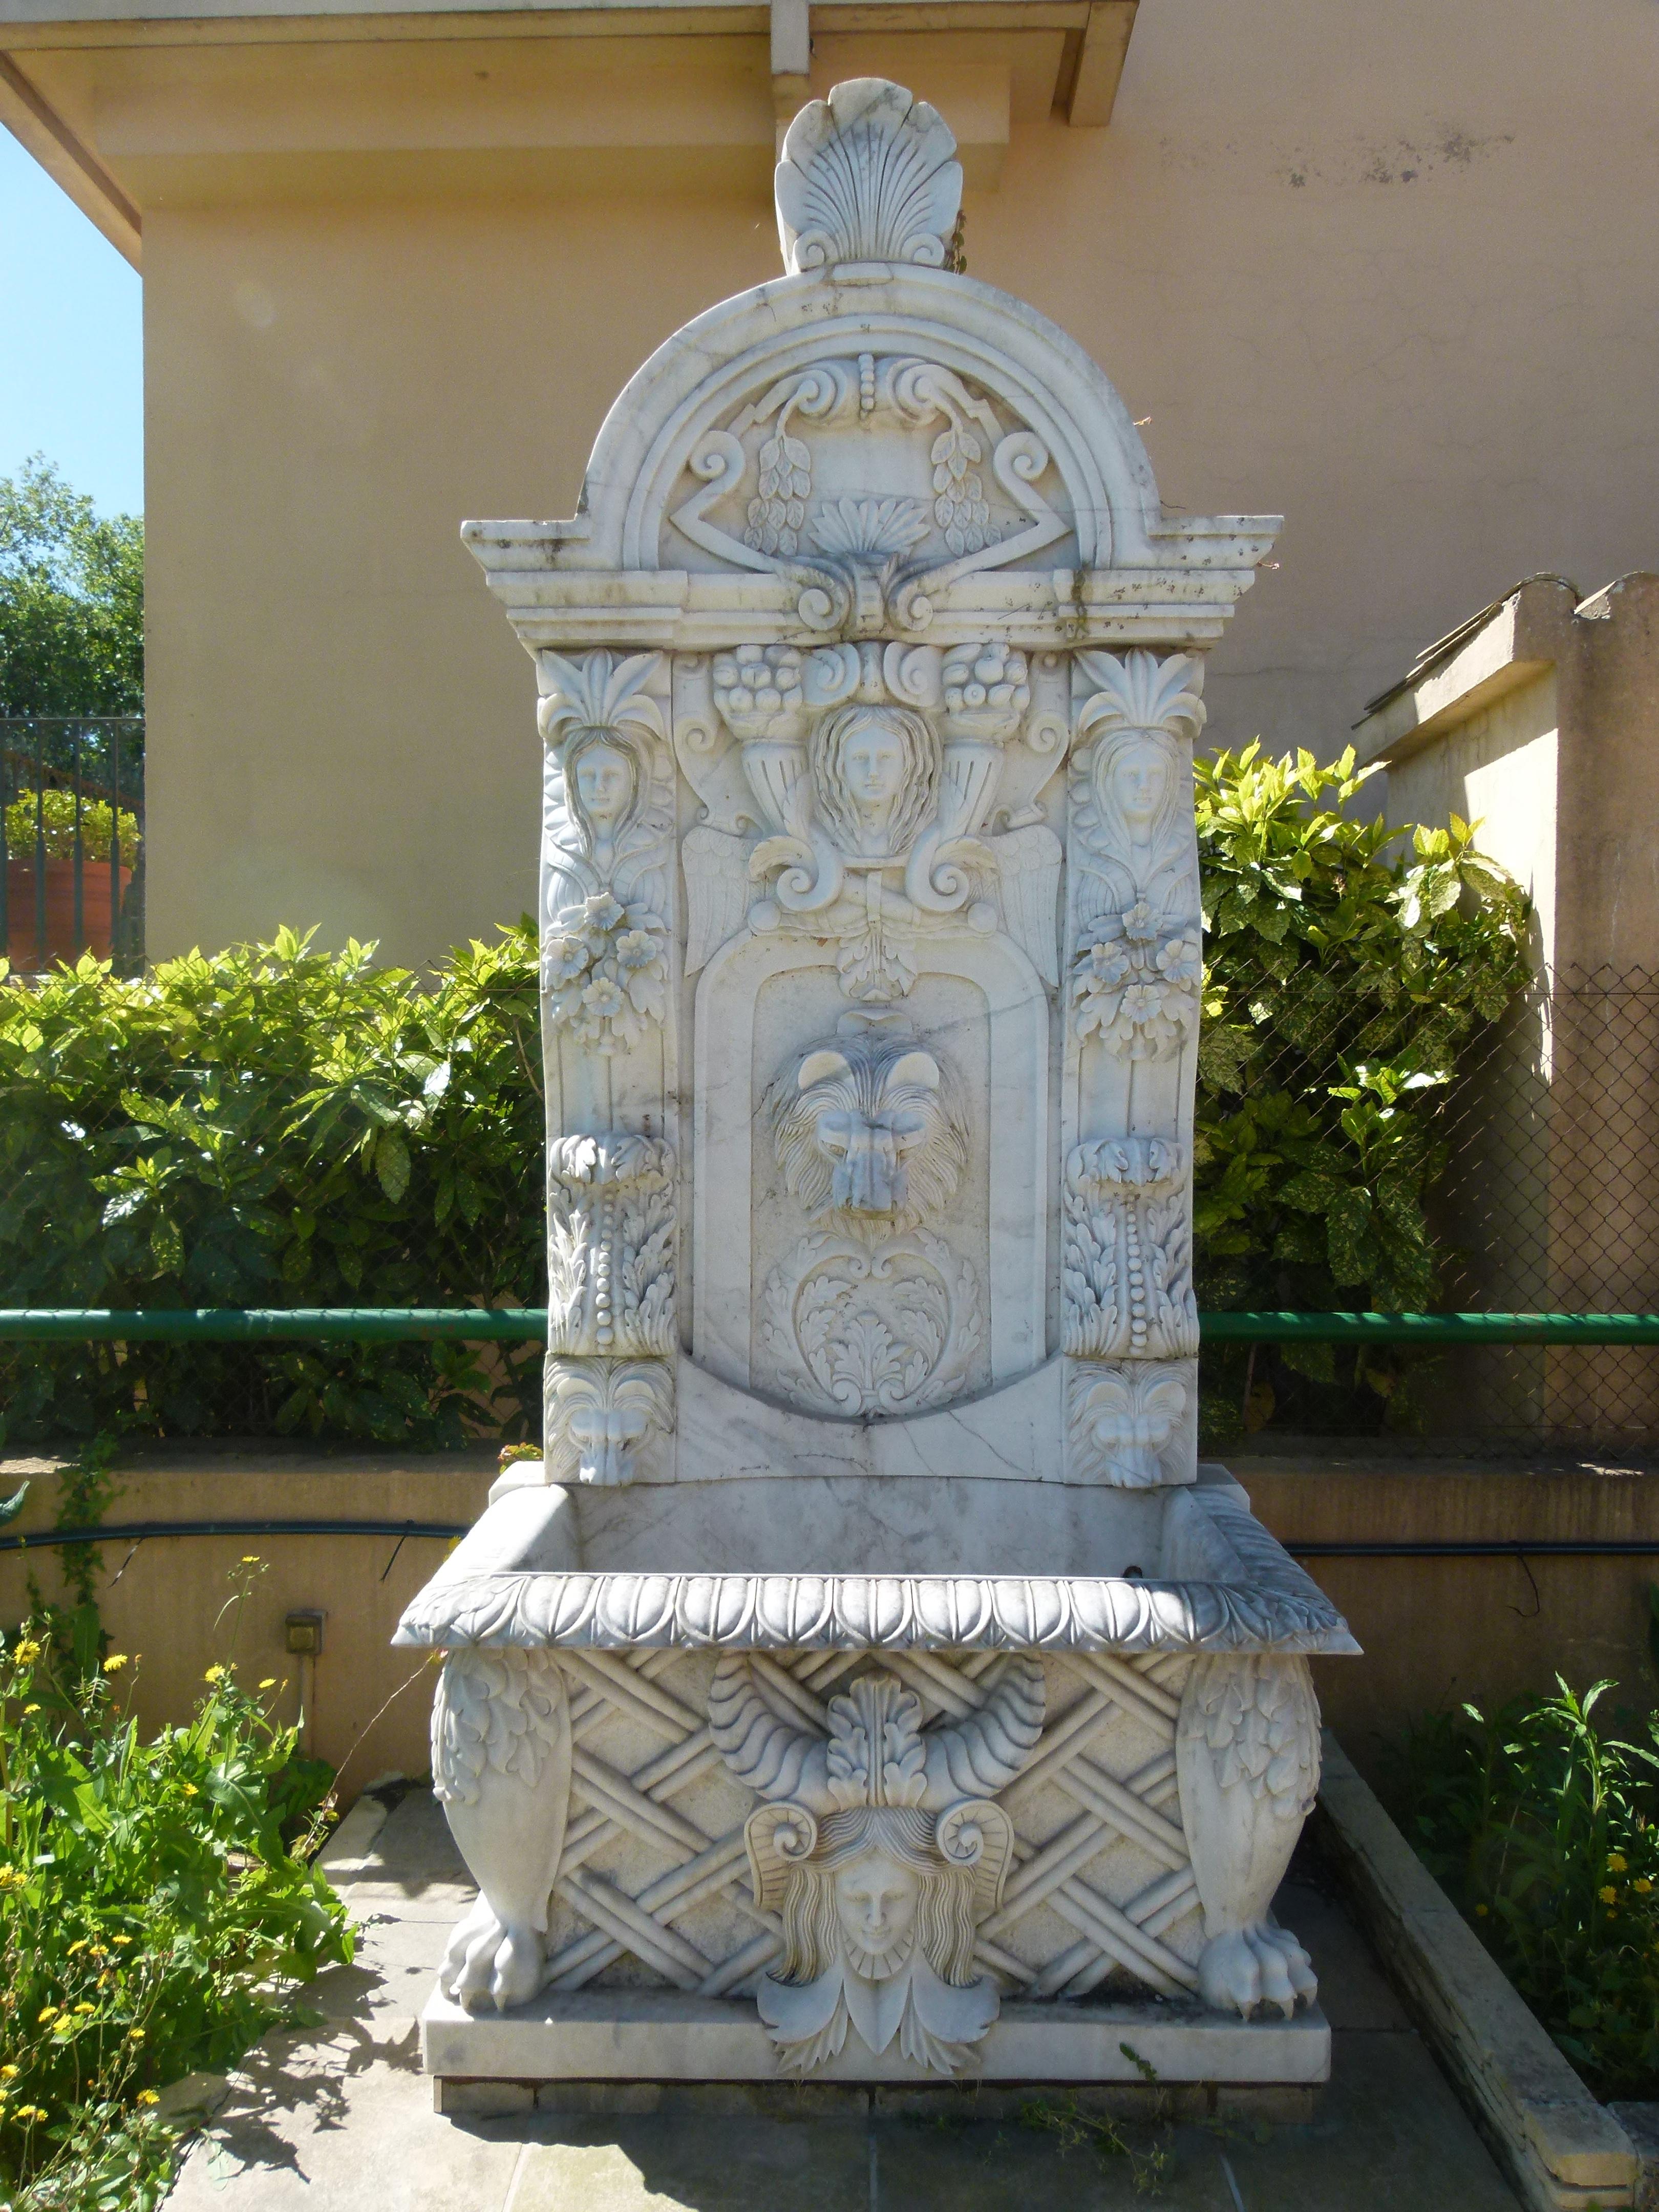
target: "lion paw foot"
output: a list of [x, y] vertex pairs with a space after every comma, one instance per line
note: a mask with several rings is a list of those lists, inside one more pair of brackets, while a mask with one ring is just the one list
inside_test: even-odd
[[534, 1929], [506, 1925], [482, 1897], [453, 1933], [439, 1973], [440, 1985], [444, 1993], [471, 2012], [491, 2002], [499, 2012], [530, 2001], [539, 1990], [544, 1963], [543, 1944]]
[[1298, 2001], [1312, 2002], [1318, 1984], [1308, 1954], [1291, 1933], [1265, 1919], [1243, 1929], [1229, 1930], [1209, 1940], [1199, 1965], [1200, 1991], [1206, 2002], [1218, 2010], [1236, 2012], [1249, 2021], [1259, 2008], [1272, 2008], [1290, 2019]]

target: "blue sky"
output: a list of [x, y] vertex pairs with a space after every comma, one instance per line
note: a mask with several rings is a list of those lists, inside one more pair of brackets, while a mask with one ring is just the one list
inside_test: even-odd
[[0, 475], [11, 475], [27, 455], [39, 450], [55, 461], [72, 486], [90, 495], [101, 512], [143, 510], [141, 283], [137, 275], [3, 127], [0, 127]]

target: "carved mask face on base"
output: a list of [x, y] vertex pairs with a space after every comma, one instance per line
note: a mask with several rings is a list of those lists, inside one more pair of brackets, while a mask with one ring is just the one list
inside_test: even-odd
[[836, 1911], [850, 1965], [868, 1978], [878, 1980], [896, 1971], [907, 1956], [924, 1886], [921, 1875], [877, 1845], [838, 1869], [833, 1877]]

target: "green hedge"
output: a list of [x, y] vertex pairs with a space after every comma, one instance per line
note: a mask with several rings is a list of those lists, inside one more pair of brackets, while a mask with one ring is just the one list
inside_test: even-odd
[[[544, 1295], [535, 945], [527, 922], [455, 953], [431, 982], [371, 963], [371, 947], [324, 956], [286, 930], [270, 944], [166, 963], [143, 981], [122, 981], [88, 958], [35, 988], [0, 989], [0, 1273], [9, 1304], [55, 1306], [538, 1304]], [[1255, 746], [1200, 767], [1198, 800], [1209, 943], [1196, 1146], [1198, 1274], [1201, 1305], [1431, 1305], [1437, 1263], [1423, 1202], [1445, 1159], [1438, 1112], [1459, 1052], [1524, 981], [1525, 907], [1515, 886], [1480, 857], [1464, 825], [1405, 838], [1342, 813], [1358, 789], [1351, 762], [1265, 761]], [[116, 1428], [178, 1435], [293, 1431], [442, 1446], [480, 1424], [517, 1436], [538, 1420], [536, 1346], [494, 1354], [485, 1372], [464, 1346], [293, 1346], [0, 1348], [0, 1400], [15, 1440]], [[1206, 1357], [1213, 1432], [1273, 1392], [1299, 1420], [1361, 1426], [1382, 1420], [1401, 1370], [1398, 1355], [1371, 1348], [1358, 1361], [1313, 1346], [1284, 1350], [1245, 1390], [1243, 1349]]]
[[[374, 967], [368, 946], [325, 956], [285, 929], [270, 944], [163, 963], [145, 980], [124, 981], [88, 957], [35, 988], [0, 990], [0, 1273], [9, 1304], [46, 1306], [514, 1304], [544, 1297], [536, 955], [527, 923], [453, 953], [428, 987], [404, 970]], [[13, 1439], [118, 1429], [160, 1435], [309, 1432], [443, 1447], [478, 1421], [518, 1434], [538, 1414], [538, 1347], [503, 1347], [483, 1370], [465, 1346], [7, 1346], [0, 1361], [0, 1401]]]

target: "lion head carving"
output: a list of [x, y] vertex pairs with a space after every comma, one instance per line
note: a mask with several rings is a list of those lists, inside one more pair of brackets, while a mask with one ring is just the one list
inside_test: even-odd
[[903, 1230], [913, 1227], [948, 1202], [967, 1164], [968, 1134], [959, 1084], [945, 1062], [912, 1035], [873, 1030], [839, 1036], [798, 1054], [770, 1086], [764, 1102], [786, 1186], [814, 1220], [834, 1212]]

